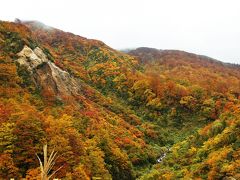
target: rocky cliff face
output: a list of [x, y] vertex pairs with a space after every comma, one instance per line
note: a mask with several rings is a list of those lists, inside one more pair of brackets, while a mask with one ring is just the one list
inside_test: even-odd
[[51, 62], [39, 47], [37, 47], [33, 50], [27, 46], [25, 45], [23, 49], [17, 54], [19, 58], [18, 57], [17, 61], [20, 65], [21, 66], [25, 66], [27, 70], [30, 74], [34, 82], [42, 91], [47, 92], [54, 95], [58, 97], [67, 96], [75, 96], [79, 94], [80, 92], [81, 86], [80, 82], [76, 78], [72, 77], [69, 73], [63, 70], [58, 67], [52, 62]]

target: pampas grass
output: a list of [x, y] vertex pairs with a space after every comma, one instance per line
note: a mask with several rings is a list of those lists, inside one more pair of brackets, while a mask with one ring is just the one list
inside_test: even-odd
[[43, 163], [40, 158], [36, 153], [36, 155], [39, 161], [41, 173], [41, 179], [44, 180], [49, 180], [56, 172], [60, 170], [63, 166], [60, 167], [56, 170], [52, 172], [51, 171], [54, 165], [55, 165], [56, 159], [60, 156], [57, 156], [57, 152], [56, 152], [53, 150], [50, 155], [48, 159], [47, 155], [47, 144], [43, 146], [43, 151], [44, 159]]

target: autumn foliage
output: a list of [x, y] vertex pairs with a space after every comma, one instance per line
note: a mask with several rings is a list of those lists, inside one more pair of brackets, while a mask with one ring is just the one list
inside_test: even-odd
[[[46, 26], [37, 22], [20, 22], [16, 23], [0, 22], [0, 152], [0, 179], [18, 178], [39, 179], [40, 170], [36, 153], [42, 158], [42, 145], [48, 144], [49, 151], [55, 150], [60, 155], [53, 168], [63, 167], [53, 176], [57, 178], [78, 179], [134, 179], [138, 178], [147, 179], [172, 179], [187, 178], [220, 179], [226, 177], [239, 178], [239, 158], [240, 80], [240, 68], [236, 65], [225, 64], [209, 58], [178, 51], [161, 51], [141, 48], [128, 54], [112, 49], [100, 41], [92, 40]], [[76, 94], [55, 94], [36, 83], [34, 73], [29, 73], [25, 67], [19, 65], [16, 61], [17, 53], [21, 51], [25, 44], [32, 49], [37, 47], [41, 48], [48, 59], [63, 71], [68, 72], [71, 77], [77, 79], [81, 85], [80, 92]], [[171, 150], [162, 163], [156, 164], [157, 158], [171, 146]]]

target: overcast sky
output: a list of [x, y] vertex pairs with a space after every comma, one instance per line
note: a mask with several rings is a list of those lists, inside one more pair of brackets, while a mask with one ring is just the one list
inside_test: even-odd
[[240, 64], [240, 0], [40, 0], [36, 1], [32, 0], [1, 0], [0, 19], [12, 21], [16, 18], [27, 20], [37, 20], [51, 26], [89, 38], [99, 39], [108, 45], [116, 49], [134, 48], [143, 46], [161, 49], [177, 49], [209, 56], [222, 61], [236, 63]]

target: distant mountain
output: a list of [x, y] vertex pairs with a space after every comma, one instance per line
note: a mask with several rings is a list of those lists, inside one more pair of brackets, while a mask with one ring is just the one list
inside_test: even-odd
[[141, 48], [133, 49], [126, 52], [129, 54], [138, 57], [141, 61], [141, 62], [145, 63], [148, 61], [160, 60], [167, 59], [176, 58], [181, 59], [185, 58], [186, 61], [194, 61], [197, 63], [201, 62], [199, 61], [204, 61], [205, 66], [206, 65], [210, 64], [219, 65], [232, 66], [230, 67], [240, 68], [240, 66], [228, 63], [224, 63], [218, 60], [211, 58], [207, 56], [201, 55], [197, 55], [192, 53], [184, 52], [186, 51], [172, 50], [161, 50], [153, 48], [143, 47], [139, 47]]
[[239, 66], [228, 64], [203, 56], [175, 50], [159, 50], [151, 48], [140, 48], [123, 52], [118, 51], [97, 40], [89, 39], [48, 26], [36, 21], [25, 21], [17, 20], [16, 23], [0, 21], [0, 179], [21, 178], [33, 179], [40, 178], [40, 170], [36, 153], [42, 158], [42, 146], [47, 143], [50, 150], [54, 149], [60, 155], [54, 165], [53, 170], [63, 167], [54, 176], [54, 178], [71, 179], [113, 179], [117, 180], [140, 179], [214, 179], [239, 178], [239, 165], [240, 76], [240, 70]]

